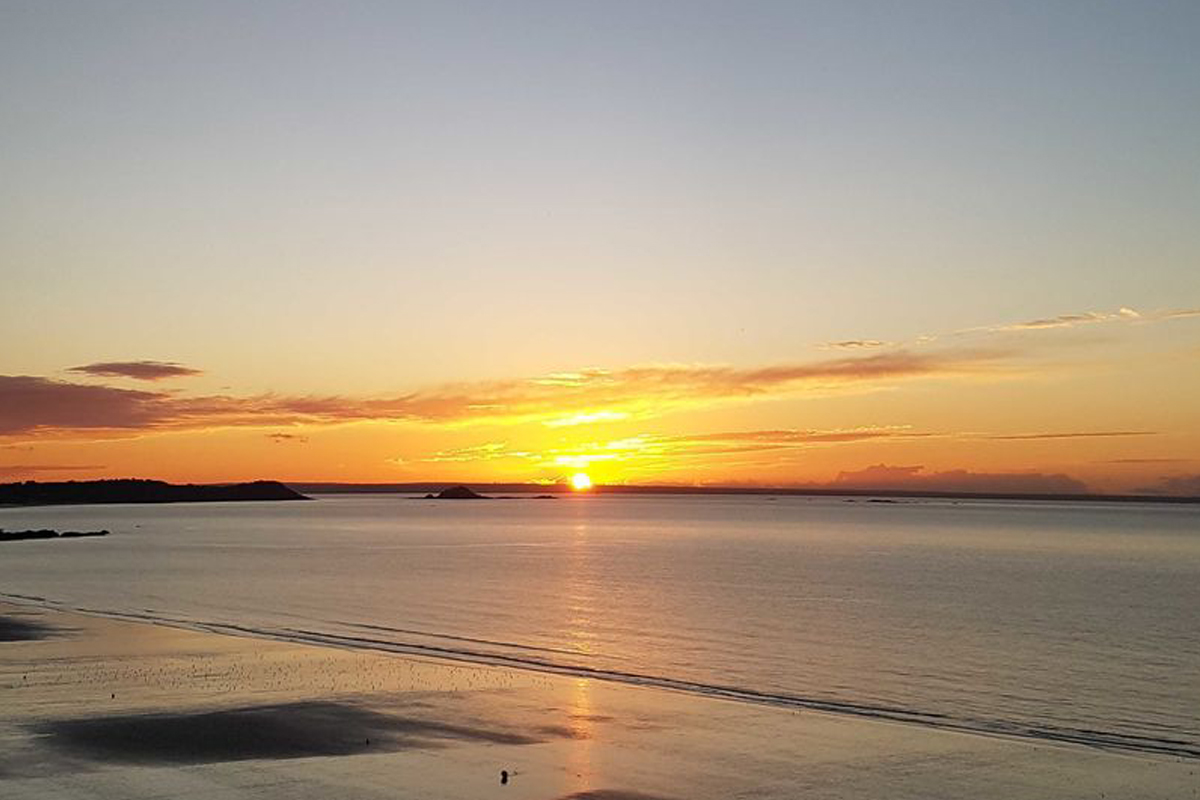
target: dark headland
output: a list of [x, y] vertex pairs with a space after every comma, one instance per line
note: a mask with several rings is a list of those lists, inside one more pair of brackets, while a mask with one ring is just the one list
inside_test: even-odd
[[178, 485], [155, 480], [135, 479], [110, 479], [91, 481], [44, 482], [31, 481], [0, 484], [0, 505], [102, 504], [109, 503], [150, 503], [303, 500], [310, 499], [277, 481], [261, 481], [227, 484], [194, 484]]

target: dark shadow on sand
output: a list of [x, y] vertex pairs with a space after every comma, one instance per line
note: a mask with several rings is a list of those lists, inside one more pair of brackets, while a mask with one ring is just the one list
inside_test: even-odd
[[57, 628], [40, 623], [9, 616], [0, 616], [0, 642], [33, 641], [45, 639], [60, 632]]
[[204, 712], [97, 717], [51, 721], [32, 727], [47, 744], [67, 754], [105, 762], [148, 764], [198, 764], [254, 759], [280, 759], [436, 748], [454, 741], [522, 745], [540, 742], [538, 738], [508, 731], [443, 723], [422, 719], [390, 715], [346, 703], [315, 701]]

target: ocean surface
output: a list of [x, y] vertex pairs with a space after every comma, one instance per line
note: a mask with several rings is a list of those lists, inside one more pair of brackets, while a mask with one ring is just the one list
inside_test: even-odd
[[342, 495], [306, 502], [0, 508], [0, 528], [111, 529], [106, 538], [0, 543], [0, 598], [215, 630], [512, 665], [727, 697], [734, 700], [904, 720], [918, 724], [1200, 759], [1200, 506], [922, 500], [886, 502], [824, 498], [741, 496], [572, 496], [556, 500], [424, 501], [400, 495]]

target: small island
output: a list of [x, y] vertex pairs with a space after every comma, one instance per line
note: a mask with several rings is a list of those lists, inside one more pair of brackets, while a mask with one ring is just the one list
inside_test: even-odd
[[531, 499], [557, 499], [554, 495], [546, 494], [535, 495], [531, 498], [527, 496], [512, 496], [504, 495], [498, 496], [481, 494], [463, 485], [456, 485], [442, 489], [436, 493], [426, 493], [421, 499], [456, 500], [493, 499], [506, 500]]
[[261, 481], [227, 484], [194, 484], [178, 485], [156, 480], [134, 479], [110, 479], [90, 481], [45, 482], [30, 481], [0, 484], [0, 505], [34, 505], [201, 502], [304, 500], [310, 499], [277, 481]]
[[431, 493], [426, 494], [424, 499], [457, 500], [492, 499], [488, 497], [480, 494], [463, 485], [448, 487], [435, 494]]

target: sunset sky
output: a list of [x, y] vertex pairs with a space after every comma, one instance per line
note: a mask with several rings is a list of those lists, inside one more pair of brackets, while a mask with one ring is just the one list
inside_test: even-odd
[[0, 1], [0, 481], [132, 476], [203, 482], [267, 478], [313, 481], [557, 481], [582, 470], [599, 483], [664, 483], [1200, 494], [1200, 3], [1191, 2], [429, 2], [9, 2]]

